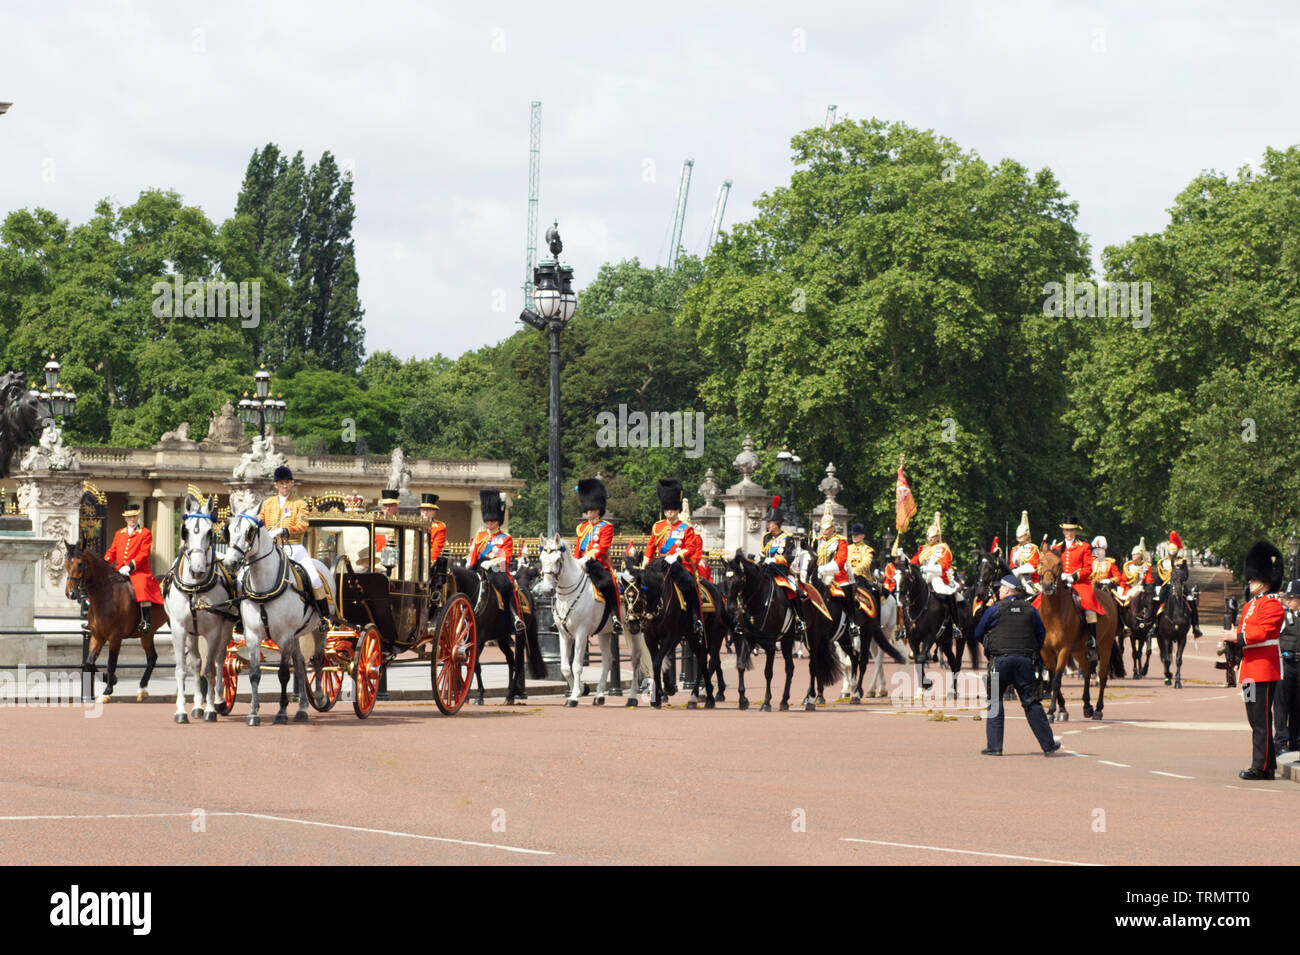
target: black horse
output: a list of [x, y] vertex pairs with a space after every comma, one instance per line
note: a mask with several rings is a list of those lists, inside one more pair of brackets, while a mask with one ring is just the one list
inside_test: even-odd
[[1181, 688], [1181, 664], [1187, 638], [1191, 625], [1191, 612], [1186, 595], [1186, 587], [1189, 571], [1187, 563], [1176, 563], [1171, 573], [1168, 595], [1155, 625], [1155, 634], [1158, 644], [1165, 677], [1165, 685], [1173, 684], [1175, 688]]
[[[894, 560], [897, 586], [896, 593], [902, 607], [905, 634], [917, 672], [917, 685], [914, 689], [914, 694], [931, 687], [931, 682], [923, 670], [932, 649], [938, 647], [952, 672], [952, 691], [955, 698], [958, 688], [958, 675], [961, 669], [960, 646], [955, 654], [953, 645], [966, 639], [963, 629], [966, 623], [959, 618], [956, 633], [948, 618], [946, 606], [923, 578], [918, 567], [910, 563], [904, 554]], [[964, 605], [969, 609], [969, 601], [963, 601]]]
[[[516, 638], [510, 608], [499, 605], [497, 592], [485, 572], [455, 564], [450, 569], [456, 592], [464, 594], [473, 606], [480, 650], [488, 641], [495, 641], [501, 649], [508, 667], [508, 681], [505, 702], [512, 705], [519, 698], [526, 699], [525, 662], [533, 679], [542, 680], [548, 672], [538, 642], [536, 617], [531, 606], [523, 612], [525, 634]], [[479, 690], [471, 702], [483, 706], [485, 690], [482, 677], [480, 653], [475, 665], [475, 676]]]
[[[675, 692], [675, 675], [664, 673], [665, 661], [671, 661], [673, 652], [680, 641], [684, 643], [687, 651], [694, 654], [697, 674], [701, 674], [705, 690], [705, 709], [714, 708], [716, 704], [712, 683], [712, 674], [718, 665], [716, 659], [710, 661], [708, 636], [699, 636], [674, 582], [670, 564], [662, 558], [656, 558], [644, 569], [632, 572], [635, 590], [627, 595], [628, 616], [644, 640], [651, 657], [653, 683], [651, 707], [660, 708], [665, 697]], [[687, 702], [687, 708], [694, 709], [700, 705], [698, 681]], [[719, 634], [716, 639], [719, 646], [723, 637]], [[720, 594], [716, 599], [721, 607]]]
[[815, 709], [814, 685], [819, 682], [824, 685], [840, 678], [841, 672], [830, 646], [835, 626], [814, 607], [802, 611], [803, 604], [791, 602], [772, 576], [738, 550], [726, 566], [734, 584], [738, 626], [737, 666], [740, 710], [749, 709], [749, 701], [745, 694], [744, 672], [752, 667], [752, 653], [758, 647], [766, 653], [765, 677], [766, 689], [760, 711], [771, 712], [771, 687], [776, 650], [779, 645], [785, 664], [786, 675], [783, 695], [779, 708], [784, 711], [789, 709], [790, 690], [794, 672], [793, 647], [799, 630], [798, 621], [819, 618], [805, 625], [809, 647], [810, 686], [805, 701], [805, 709]]

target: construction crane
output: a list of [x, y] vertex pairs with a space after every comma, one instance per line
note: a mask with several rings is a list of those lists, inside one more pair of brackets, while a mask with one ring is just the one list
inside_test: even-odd
[[685, 212], [694, 160], [689, 158], [684, 161], [680, 180], [673, 228], [669, 253], [668, 266], [669, 270], [674, 269], [681, 244], [682, 232], [684, 226]]
[[824, 123], [824, 129], [828, 130], [834, 126], [836, 122], [837, 105], [832, 104], [828, 106]]
[[529, 189], [526, 243], [526, 260], [523, 287], [524, 308], [532, 308], [533, 280], [537, 257], [536, 242], [538, 219], [540, 158], [541, 101], [532, 101], [531, 106], [529, 172]]
[[724, 180], [719, 187], [715, 199], [708, 240], [705, 249], [706, 255], [716, 241], [721, 225], [726, 203], [732, 184], [732, 180]]

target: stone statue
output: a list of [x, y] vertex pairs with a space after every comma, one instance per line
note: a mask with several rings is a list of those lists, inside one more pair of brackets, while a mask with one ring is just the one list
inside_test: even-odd
[[187, 420], [180, 424], [176, 430], [165, 432], [153, 447], [154, 450], [184, 450], [195, 449], [200, 445], [189, 437], [190, 424]]
[[405, 462], [404, 452], [400, 446], [394, 448], [391, 457], [390, 470], [388, 478], [388, 486], [402, 491], [409, 491], [411, 479], [411, 469]]
[[251, 450], [243, 454], [240, 461], [232, 471], [232, 480], [242, 482], [256, 482], [271, 479], [277, 466], [287, 466], [287, 459], [285, 455], [274, 450], [273, 437], [269, 436], [253, 438]]
[[27, 388], [25, 375], [8, 371], [0, 379], [0, 478], [8, 477], [13, 455], [20, 448], [29, 443], [33, 435], [54, 424], [47, 410], [41, 403], [36, 393]]
[[75, 451], [63, 445], [61, 429], [52, 424], [45, 426], [39, 445], [29, 448], [21, 461], [20, 470], [24, 472], [41, 472], [79, 470], [80, 464]]
[[228, 401], [223, 404], [219, 412], [213, 412], [210, 420], [208, 434], [199, 444], [200, 448], [216, 450], [241, 450], [249, 446], [249, 441], [233, 405]]

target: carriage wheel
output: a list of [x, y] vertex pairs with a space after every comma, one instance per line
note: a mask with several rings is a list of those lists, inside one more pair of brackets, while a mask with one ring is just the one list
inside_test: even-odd
[[[321, 667], [316, 667], [315, 659], [307, 661], [306, 667], [307, 683], [306, 689], [308, 700], [312, 707], [320, 712], [326, 712], [332, 708], [340, 697], [344, 677], [342, 669], [337, 666], [335, 656], [332, 652], [335, 641], [329, 639], [324, 650]], [[316, 690], [318, 678], [320, 682], [320, 691]]]
[[353, 673], [355, 682], [355, 691], [353, 705], [357, 717], [363, 719], [369, 716], [375, 704], [383, 665], [379, 634], [374, 627], [368, 625], [361, 633], [358, 640]]
[[431, 666], [431, 674], [434, 699], [440, 711], [445, 715], [452, 715], [459, 711], [469, 693], [478, 651], [478, 641], [473, 607], [465, 595], [456, 593], [439, 612], [434, 625], [435, 638]]
[[237, 691], [238, 676], [241, 668], [241, 662], [235, 651], [236, 639], [232, 638], [228, 644], [221, 668], [222, 682], [222, 699], [216, 708], [219, 715], [227, 716], [232, 713]]

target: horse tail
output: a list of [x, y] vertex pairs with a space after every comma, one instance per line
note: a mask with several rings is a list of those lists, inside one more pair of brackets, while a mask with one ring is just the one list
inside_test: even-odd
[[736, 666], [739, 671], [748, 671], [753, 669], [753, 661], [752, 656], [753, 646], [747, 633], [736, 631], [732, 631], [736, 633], [738, 638], [736, 648]]
[[810, 665], [814, 677], [824, 685], [828, 685], [842, 679], [842, 668], [833, 651], [831, 635], [825, 631], [809, 640], [811, 654]]
[[547, 665], [543, 659], [538, 636], [537, 619], [535, 613], [529, 613], [525, 619], [525, 639], [520, 641], [521, 647], [526, 644], [526, 653], [529, 672], [532, 678], [536, 680], [544, 679], [548, 672]]

